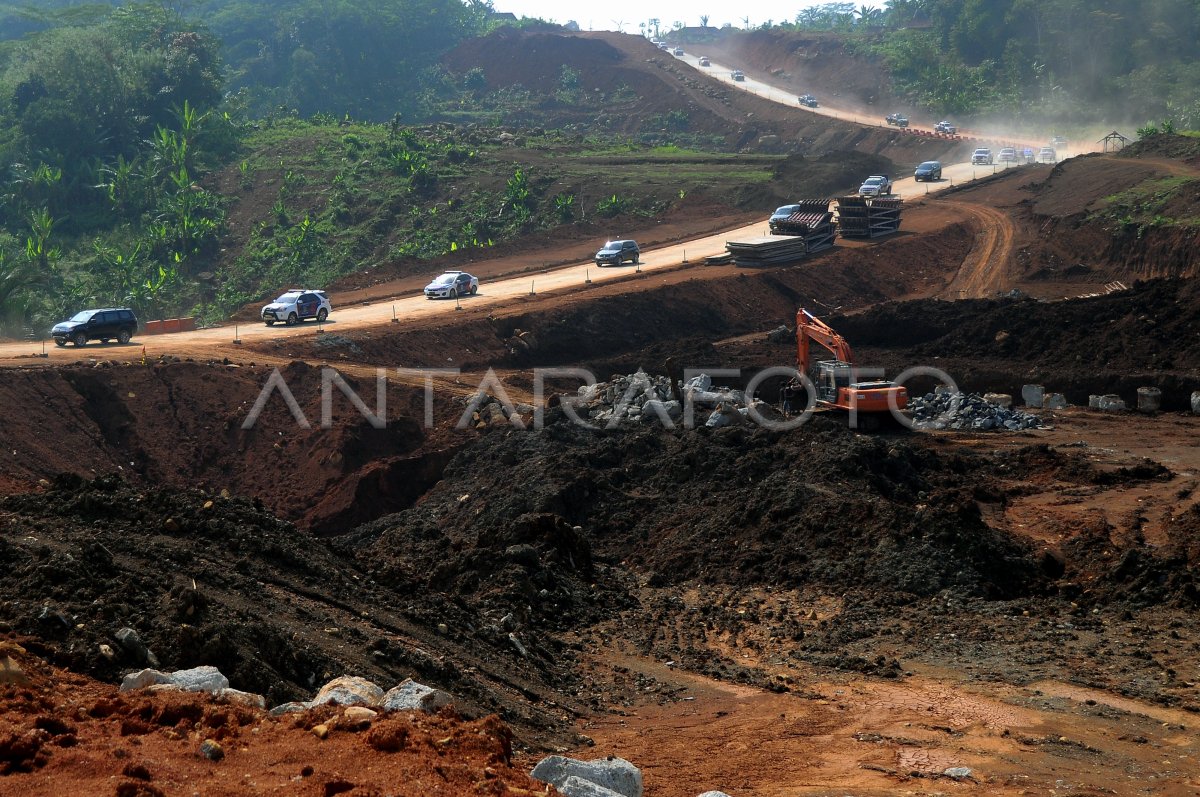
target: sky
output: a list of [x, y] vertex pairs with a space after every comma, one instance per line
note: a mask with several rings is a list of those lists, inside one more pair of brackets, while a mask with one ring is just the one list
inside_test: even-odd
[[670, 31], [677, 20], [687, 26], [700, 26], [700, 15], [707, 15], [709, 27], [723, 27], [726, 23], [739, 28], [746, 27], [745, 18], [749, 17], [751, 27], [757, 27], [770, 20], [776, 23], [793, 19], [802, 8], [824, 4], [830, 0], [817, 0], [783, 3], [760, 0], [658, 0], [648, 3], [640, 0], [494, 0], [494, 11], [512, 13], [519, 17], [534, 17], [561, 23], [573, 20], [584, 30], [616, 30], [636, 34], [642, 32], [639, 23], [646, 22], [648, 29], [652, 30], [649, 20], [656, 17], [661, 32]]

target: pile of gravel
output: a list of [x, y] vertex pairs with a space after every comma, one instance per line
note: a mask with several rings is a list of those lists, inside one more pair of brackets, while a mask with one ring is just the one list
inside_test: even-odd
[[959, 430], [1002, 430], [1015, 431], [1042, 427], [1042, 421], [1038, 416], [992, 403], [975, 393], [947, 392], [943, 393], [928, 393], [921, 397], [910, 399], [909, 406], [916, 428], [938, 430], [946, 429]]

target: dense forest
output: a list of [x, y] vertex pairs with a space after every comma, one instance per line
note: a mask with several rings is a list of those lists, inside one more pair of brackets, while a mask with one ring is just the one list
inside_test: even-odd
[[[493, 125], [505, 119], [539, 120], [539, 108], [583, 103], [576, 73], [564, 63], [556, 93], [542, 98], [519, 86], [488, 92], [484, 65], [457, 76], [442, 67], [442, 54], [496, 25], [487, 0], [191, 0], [133, 3], [38, 0], [37, 4], [0, 3], [0, 324], [6, 332], [38, 328], [76, 308], [104, 304], [130, 305], [146, 316], [194, 311], [214, 321], [284, 283], [328, 280], [361, 268], [368, 249], [355, 224], [376, 234], [406, 220], [405, 240], [392, 243], [385, 257], [434, 257], [465, 246], [483, 246], [577, 218], [576, 196], [537, 194], [545, 180], [509, 163], [468, 203], [447, 187], [482, 169], [480, 140], [421, 126], [433, 120]], [[1116, 119], [1167, 129], [1200, 128], [1200, 0], [891, 0], [880, 7], [837, 2], [813, 7], [770, 27], [829, 32], [854, 53], [886, 63], [898, 93], [935, 112], [1086, 121]], [[270, 183], [275, 201], [235, 254], [223, 254], [229, 209], [239, 193]], [[590, 147], [625, 146], [623, 142], [591, 140]], [[601, 211], [624, 207], [615, 194]]]

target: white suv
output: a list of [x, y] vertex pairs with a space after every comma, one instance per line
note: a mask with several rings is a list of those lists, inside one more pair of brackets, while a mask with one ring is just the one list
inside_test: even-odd
[[993, 155], [990, 148], [977, 148], [972, 155], [971, 162], [974, 165], [989, 165], [993, 164]]
[[268, 327], [277, 322], [283, 322], [290, 326], [311, 317], [319, 322], [324, 322], [333, 309], [325, 291], [298, 289], [291, 289], [277, 297], [274, 301], [264, 306], [261, 311], [261, 318]]

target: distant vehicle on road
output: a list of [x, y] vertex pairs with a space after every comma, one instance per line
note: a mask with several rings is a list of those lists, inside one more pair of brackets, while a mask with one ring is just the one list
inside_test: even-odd
[[944, 120], [937, 123], [934, 128], [936, 132], [952, 135], [957, 135], [957, 127], [948, 121]]
[[773, 234], [778, 228], [781, 223], [786, 221], [791, 216], [802, 209], [803, 206], [798, 204], [789, 204], [777, 208], [769, 219], [769, 228]]
[[998, 161], [1004, 163], [1013, 163], [1017, 162], [1018, 158], [1016, 149], [1011, 147], [1006, 147], [1001, 149], [998, 155]]
[[914, 181], [933, 181], [942, 179], [942, 164], [938, 161], [927, 161], [918, 165], [914, 171]]
[[640, 262], [640, 248], [634, 240], [613, 240], [605, 243], [603, 247], [597, 252], [594, 258], [597, 265], [620, 265], [627, 260], [635, 264]]
[[885, 120], [888, 125], [906, 128], [909, 124], [909, 120], [907, 116], [899, 113], [892, 113], [885, 117]]
[[701, 56], [698, 62], [699, 66], [704, 67], [709, 67], [711, 64], [709, 57], [705, 56]]
[[1067, 148], [1067, 140], [1062, 135], [1056, 135], [1051, 138], [1049, 146], [1053, 148]]
[[742, 70], [732, 70], [731, 75], [732, 79], [736, 81], [745, 81], [745, 76]]
[[820, 105], [814, 95], [806, 93], [798, 97], [799, 104], [806, 107], [815, 108]]
[[127, 344], [137, 329], [137, 320], [133, 311], [126, 308], [106, 308], [81, 311], [68, 320], [54, 325], [51, 334], [56, 345], [62, 347], [71, 342], [77, 347], [81, 347], [91, 340], [98, 340], [106, 344], [111, 339], [115, 339], [122, 344]]
[[268, 327], [278, 322], [282, 322], [290, 326], [308, 319], [315, 319], [319, 322], [324, 322], [333, 309], [325, 291], [293, 289], [282, 294], [261, 309], [260, 317]]
[[674, 56], [680, 57], [684, 55], [684, 51], [681, 47], [676, 47], [673, 51]]
[[1057, 159], [1057, 155], [1054, 148], [1048, 146], [1046, 147], [1042, 147], [1039, 151], [1037, 160], [1041, 163], [1056, 163]]
[[455, 299], [465, 295], [473, 295], [478, 292], [479, 282], [477, 278], [464, 271], [447, 271], [437, 277], [424, 288], [424, 294], [428, 299], [441, 298]]
[[994, 160], [993, 154], [990, 148], [983, 147], [975, 149], [971, 159], [972, 165], [989, 165], [993, 164]]
[[872, 175], [867, 178], [860, 187], [858, 193], [864, 196], [877, 196], [890, 195], [892, 192], [892, 184], [890, 178], [885, 175]]

